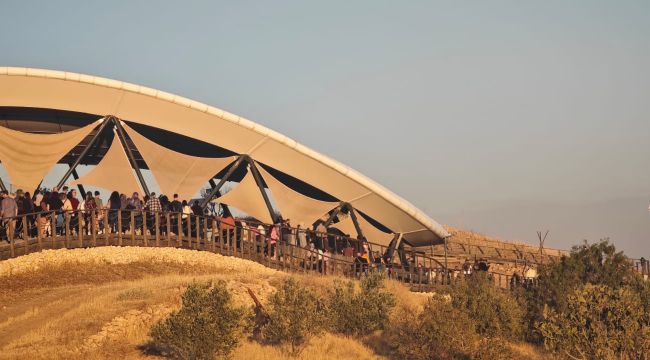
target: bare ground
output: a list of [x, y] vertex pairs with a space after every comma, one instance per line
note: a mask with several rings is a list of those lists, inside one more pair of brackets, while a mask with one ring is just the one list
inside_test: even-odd
[[[149, 339], [148, 332], [152, 325], [180, 306], [180, 297], [187, 285], [196, 281], [226, 281], [238, 304], [253, 306], [246, 289], [251, 288], [264, 303], [283, 278], [288, 275], [250, 261], [198, 251], [168, 248], [103, 247], [102, 248], [48, 251], [0, 262], [0, 359], [95, 359], [116, 358], [137, 359], [154, 358], [140, 350]], [[387, 345], [375, 342], [371, 336], [363, 341], [331, 334], [326, 334], [311, 342], [298, 359], [384, 359], [381, 347]], [[235, 359], [269, 360], [289, 359], [281, 349], [245, 340], [233, 355]], [[413, 305], [422, 304], [429, 295], [411, 293], [399, 283], [388, 283], [389, 289], [396, 294], [398, 302]], [[326, 289], [336, 278], [329, 277], [295, 275], [319, 289]], [[536, 358], [534, 349], [521, 349], [526, 358]]]

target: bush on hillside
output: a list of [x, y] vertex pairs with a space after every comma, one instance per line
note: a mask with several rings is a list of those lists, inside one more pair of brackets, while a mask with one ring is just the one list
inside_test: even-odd
[[452, 304], [455, 308], [465, 312], [475, 321], [477, 334], [488, 337], [500, 337], [512, 339], [517, 339], [521, 337], [523, 330], [522, 321], [524, 314], [524, 310], [515, 297], [497, 287], [492, 279], [485, 273], [477, 272], [468, 277], [465, 281], [456, 283], [450, 290]]
[[191, 284], [182, 296], [182, 306], [180, 310], [171, 314], [168, 318], [153, 326], [150, 333], [156, 346], [164, 353], [172, 357], [182, 359], [214, 359], [215, 356], [228, 357], [238, 345], [245, 329], [247, 328], [246, 309], [235, 307], [232, 303], [232, 296], [222, 281], [214, 285], [208, 284]]
[[588, 284], [579, 288], [566, 298], [566, 309], [561, 312], [551, 309], [546, 310], [545, 317], [539, 327], [545, 347], [558, 353], [564, 357], [574, 359], [644, 359], [650, 351], [650, 316], [644, 308], [640, 294], [635, 290], [625, 287], [615, 289], [605, 285], [594, 285]]
[[391, 311], [395, 305], [395, 298], [393, 294], [385, 290], [384, 277], [380, 272], [372, 272], [361, 280], [358, 291], [353, 282], [337, 283], [328, 298], [329, 316], [333, 330], [339, 333], [349, 335], [362, 335], [370, 333], [376, 330], [384, 329], [388, 324]]
[[289, 345], [291, 355], [297, 355], [312, 336], [316, 335], [324, 330], [326, 318], [325, 309], [323, 309], [317, 296], [311, 289], [299, 283], [294, 278], [288, 278], [281, 284], [279, 289], [270, 297], [268, 313], [268, 321], [262, 329], [262, 337], [271, 344]]
[[425, 304], [423, 311], [407, 307], [399, 307], [394, 321], [387, 332], [390, 342], [395, 345], [396, 358], [419, 360], [436, 359], [469, 359], [475, 351], [479, 338], [475, 331], [475, 323], [465, 312], [455, 308], [445, 298], [435, 296]]
[[538, 326], [544, 319], [544, 311], [547, 307], [558, 313], [564, 313], [568, 312], [569, 296], [585, 284], [602, 285], [615, 290], [627, 287], [641, 295], [641, 300], [646, 312], [650, 310], [650, 296], [647, 290], [647, 284], [643, 282], [633, 268], [627, 257], [621, 252], [617, 252], [614, 245], [606, 239], [594, 244], [584, 243], [578, 246], [574, 246], [569, 256], [564, 256], [558, 261], [547, 264], [539, 268], [538, 284], [522, 294], [527, 304], [527, 313], [526, 317], [530, 339], [538, 342], [542, 340], [541, 334], [537, 330]]

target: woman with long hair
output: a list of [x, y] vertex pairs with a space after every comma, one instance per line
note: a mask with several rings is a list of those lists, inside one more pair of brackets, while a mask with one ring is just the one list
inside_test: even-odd
[[117, 191], [113, 191], [110, 196], [108, 202], [107, 206], [108, 216], [108, 220], [111, 231], [116, 231], [117, 223], [118, 212], [121, 208], [121, 200], [120, 195]]
[[94, 216], [94, 222], [93, 219], [93, 214], [97, 209], [97, 205], [93, 196], [92, 192], [87, 192], [83, 205], [84, 214], [86, 229], [87, 234], [91, 234], [92, 230], [98, 228], [97, 216]]

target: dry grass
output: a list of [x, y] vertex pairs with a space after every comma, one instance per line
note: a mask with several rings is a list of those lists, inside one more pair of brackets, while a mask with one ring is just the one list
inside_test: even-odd
[[[242, 305], [253, 306], [246, 288], [251, 288], [262, 302], [266, 301], [284, 277], [288, 275], [249, 261], [202, 252], [164, 248], [107, 248], [79, 250], [60, 250], [32, 254], [6, 262], [0, 262], [0, 359], [93, 359], [116, 358], [141, 359], [153, 357], [144, 353], [140, 348], [149, 340], [148, 331], [153, 324], [180, 306], [180, 297], [187, 285], [193, 282], [224, 280], [233, 294], [234, 301]], [[376, 335], [360, 340], [325, 333], [311, 342], [297, 359], [382, 359], [390, 345], [381, 342]], [[234, 359], [289, 359], [282, 349], [246, 341], [235, 352]], [[419, 307], [431, 295], [411, 293], [400, 283], [388, 281], [387, 288], [396, 295], [398, 303]], [[338, 277], [295, 274], [300, 280], [324, 293]], [[30, 270], [24, 263], [38, 265]]]
[[324, 359], [355, 360], [387, 359], [374, 354], [373, 350], [363, 344], [356, 339], [326, 333], [312, 340], [306, 348], [302, 351], [298, 357], [290, 357], [287, 352], [280, 348], [264, 345], [254, 342], [247, 341], [235, 352], [234, 357], [237, 359], [262, 360], [315, 360]]

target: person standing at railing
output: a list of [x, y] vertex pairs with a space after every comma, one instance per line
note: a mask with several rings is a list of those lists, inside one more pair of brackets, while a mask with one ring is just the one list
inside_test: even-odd
[[107, 205], [107, 218], [110, 229], [114, 232], [117, 230], [117, 215], [121, 208], [121, 199], [119, 194], [117, 191], [113, 191], [110, 196]]
[[14, 238], [15, 222], [15, 217], [18, 213], [18, 208], [15, 200], [9, 196], [8, 190], [4, 190], [1, 192], [2, 196], [2, 201], [0, 204], [0, 216], [2, 219], [2, 224], [6, 232], [6, 240], [9, 241]]
[[266, 230], [264, 226], [260, 223], [257, 227], [257, 229], [256, 233], [257, 239], [256, 240], [257, 244], [263, 244], [261, 245], [257, 245], [257, 253], [259, 254], [263, 252], [262, 248], [265, 241], [266, 235]]
[[[31, 214], [33, 211], [33, 205], [31, 202], [31, 198], [28, 193], [23, 193], [23, 189], [18, 189], [16, 192], [16, 202], [18, 210], [16, 222], [16, 229], [21, 229], [26, 226], [29, 232], [31, 223], [31, 216], [27, 216], [23, 219], [22, 215]], [[22, 231], [19, 232], [19, 237], [22, 236]]]
[[305, 248], [307, 245], [307, 240], [306, 233], [304, 229], [304, 223], [301, 223], [297, 226], [296, 231], [296, 235], [298, 242], [298, 246], [301, 248]]
[[51, 217], [49, 211], [49, 203], [44, 199], [49, 199], [50, 192], [45, 192], [43, 195], [43, 199], [40, 203], [40, 205], [34, 210], [42, 213], [40, 217], [38, 217], [38, 222], [37, 224], [39, 233], [41, 238], [51, 235], [51, 225], [50, 221]]
[[96, 211], [97, 207], [95, 200], [91, 192], [87, 192], [84, 201], [80, 205], [80, 210], [83, 210], [84, 217], [85, 229], [86, 234], [90, 235], [92, 231], [93, 227], [97, 230], [97, 223], [96, 216], [94, 220], [95, 222], [93, 225], [93, 218], [92, 214]]
[[80, 203], [77, 197], [77, 189], [73, 189], [68, 192], [67, 198], [70, 202], [72, 209], [70, 216], [71, 221], [70, 222], [70, 227], [72, 234], [76, 234], [78, 227], [78, 222], [80, 221], [77, 210], [79, 209], [79, 205]]
[[64, 192], [59, 193], [59, 198], [62, 204], [60, 212], [58, 216], [58, 220], [59, 226], [61, 230], [60, 234], [65, 234], [66, 228], [65, 224], [66, 214], [68, 217], [73, 209], [70, 201]]
[[[186, 200], [182, 200], [181, 207], [183, 231], [185, 233], [187, 226], [188, 221], [190, 221], [190, 216], [192, 213], [192, 211]], [[191, 232], [194, 229], [190, 229], [189, 231], [190, 233], [186, 233], [187, 236], [191, 236]]]
[[43, 196], [44, 197], [43, 193], [40, 189], [36, 189], [32, 200], [35, 208], [38, 208], [43, 200]]
[[269, 240], [269, 255], [270, 257], [271, 255], [274, 260], [277, 258], [276, 249], [277, 243], [279, 239], [279, 225], [275, 224], [273, 226], [272, 224]]

